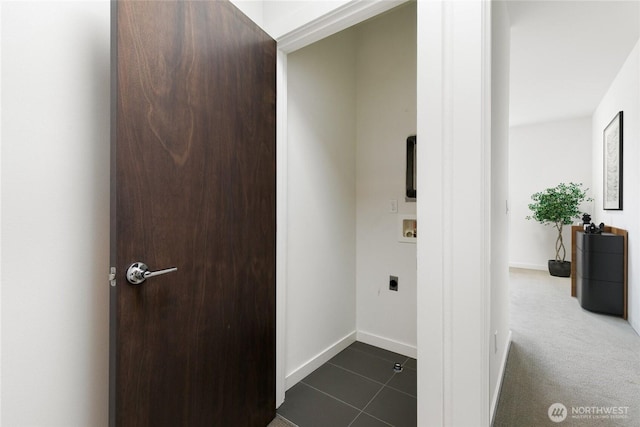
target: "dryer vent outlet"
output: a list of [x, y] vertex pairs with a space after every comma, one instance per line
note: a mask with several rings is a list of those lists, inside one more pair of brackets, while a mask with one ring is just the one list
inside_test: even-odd
[[389, 279], [389, 290], [394, 291], [398, 291], [398, 277], [396, 276], [390, 276]]

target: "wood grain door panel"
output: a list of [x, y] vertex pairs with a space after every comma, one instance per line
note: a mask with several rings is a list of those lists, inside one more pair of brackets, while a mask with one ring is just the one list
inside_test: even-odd
[[[117, 285], [111, 288], [111, 319], [110, 426], [265, 426], [275, 415], [275, 42], [227, 1], [114, 1], [112, 20], [113, 53], [112, 198], [112, 263], [117, 269]], [[154, 270], [175, 266], [179, 271], [150, 279], [134, 287], [123, 278], [128, 265], [139, 260]]]

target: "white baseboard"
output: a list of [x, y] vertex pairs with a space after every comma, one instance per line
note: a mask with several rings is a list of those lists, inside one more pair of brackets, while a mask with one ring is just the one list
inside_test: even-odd
[[490, 425], [493, 426], [494, 419], [500, 394], [506, 367], [507, 360], [511, 345], [512, 339], [512, 332], [513, 331], [509, 330], [507, 341], [500, 365], [500, 370], [497, 378], [497, 382], [491, 404], [491, 421]]
[[360, 331], [354, 331], [331, 345], [321, 352], [304, 363], [286, 376], [285, 383], [285, 390], [289, 389], [350, 345], [357, 340], [383, 349], [391, 351], [410, 357], [417, 358], [417, 348], [413, 346], [376, 335]]
[[510, 263], [509, 266], [511, 268], [518, 268], [523, 269], [538, 270], [547, 271], [549, 266], [545, 265], [532, 264], [524, 263]]
[[361, 331], [357, 331], [357, 340], [367, 344], [371, 345], [390, 351], [404, 355], [408, 357], [417, 358], [417, 347], [376, 335]]
[[286, 376], [285, 383], [285, 388], [287, 390], [299, 382], [308, 375], [317, 369], [343, 350], [356, 341], [356, 332], [354, 331], [331, 345]]

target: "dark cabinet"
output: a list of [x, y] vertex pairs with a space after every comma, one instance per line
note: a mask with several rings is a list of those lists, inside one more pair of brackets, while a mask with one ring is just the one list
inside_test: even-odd
[[578, 232], [576, 238], [576, 295], [581, 306], [588, 311], [624, 316], [625, 283], [625, 242], [623, 236], [610, 233], [594, 234], [589, 234]]

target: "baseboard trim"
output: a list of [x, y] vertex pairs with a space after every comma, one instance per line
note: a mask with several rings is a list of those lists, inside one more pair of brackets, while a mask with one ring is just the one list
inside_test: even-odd
[[627, 321], [638, 335], [640, 335], [640, 324], [637, 324], [635, 317], [629, 317], [627, 320]]
[[512, 341], [512, 332], [513, 331], [509, 330], [507, 341], [501, 362], [500, 369], [495, 390], [494, 394], [492, 398], [491, 407], [490, 419], [491, 419], [490, 425], [493, 426], [495, 415], [504, 378], [508, 356], [510, 349]]
[[404, 355], [408, 357], [417, 358], [417, 347], [413, 346], [387, 338], [373, 334], [361, 331], [357, 331], [357, 341], [358, 341], [390, 351]]
[[523, 263], [510, 263], [508, 268], [517, 268], [521, 269], [538, 270], [545, 271], [549, 270], [547, 265], [542, 265]]
[[353, 331], [341, 339], [331, 345], [286, 376], [285, 383], [286, 391], [299, 382], [308, 375], [317, 369], [343, 350], [356, 341], [356, 331]]

